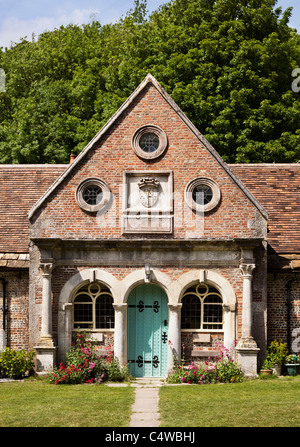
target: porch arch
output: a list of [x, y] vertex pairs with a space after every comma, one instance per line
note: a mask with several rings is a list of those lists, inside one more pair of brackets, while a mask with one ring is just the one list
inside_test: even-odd
[[145, 273], [145, 269], [139, 269], [129, 274], [121, 281], [120, 285], [122, 289], [123, 293], [121, 300], [121, 302], [126, 303], [128, 302], [128, 298], [132, 290], [139, 285], [149, 282], [157, 285], [161, 287], [165, 292], [168, 298], [168, 303], [172, 302], [172, 281], [170, 277], [156, 269], [152, 269], [150, 273], [150, 278], [148, 279]]
[[71, 345], [72, 337], [72, 320], [71, 316], [72, 304], [72, 299], [77, 290], [84, 285], [95, 281], [99, 281], [109, 288], [113, 297], [114, 303], [120, 299], [119, 294], [120, 293], [119, 282], [112, 274], [104, 270], [98, 269], [84, 269], [71, 277], [64, 285], [60, 293], [58, 311], [58, 362], [64, 361], [66, 353]]
[[236, 338], [236, 296], [233, 288], [229, 281], [224, 276], [217, 272], [212, 270], [194, 270], [196, 271], [191, 271], [184, 274], [175, 282], [173, 287], [174, 289], [173, 294], [178, 296], [178, 303], [182, 303], [182, 298], [186, 290], [191, 286], [195, 284], [206, 283], [216, 288], [222, 296], [224, 312], [224, 345], [229, 349], [231, 348]]

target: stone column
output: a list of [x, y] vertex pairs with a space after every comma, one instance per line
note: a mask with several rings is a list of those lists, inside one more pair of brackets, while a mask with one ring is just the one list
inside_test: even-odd
[[120, 364], [124, 365], [127, 361], [126, 354], [126, 327], [127, 303], [114, 303], [113, 305], [115, 312], [115, 319], [114, 342], [114, 354], [119, 360]]
[[168, 334], [169, 344], [170, 350], [169, 348], [168, 365], [168, 370], [172, 368], [174, 359], [175, 358], [179, 363], [181, 358], [181, 329], [180, 324], [182, 303], [178, 304], [169, 304], [169, 329]]
[[66, 354], [71, 346], [72, 342], [72, 317], [73, 303], [69, 302], [65, 302], [67, 303], [59, 304], [58, 315], [58, 350], [57, 363], [65, 362], [66, 358]]
[[40, 338], [35, 348], [37, 355], [37, 372], [43, 373], [48, 369], [52, 368], [55, 362], [56, 348], [54, 345], [52, 335], [52, 311], [51, 288], [51, 283], [53, 264], [49, 262], [40, 264], [42, 272], [42, 292], [41, 333]]
[[40, 268], [42, 269], [42, 315], [41, 334], [40, 341], [43, 341], [44, 344], [48, 344], [53, 346], [52, 333], [52, 304], [51, 300], [52, 296], [51, 283], [52, 276], [53, 264], [48, 263], [46, 264], [41, 264]]
[[257, 356], [259, 349], [255, 341], [252, 336], [252, 273], [255, 267], [255, 264], [251, 262], [247, 263], [242, 261], [240, 268], [243, 278], [243, 291], [242, 314], [242, 337], [237, 345], [237, 349], [240, 365], [246, 376], [252, 377], [257, 375]]
[[235, 342], [236, 336], [236, 306], [237, 305], [234, 304], [230, 305], [223, 305], [224, 313], [224, 344], [227, 349], [231, 350], [233, 347]]

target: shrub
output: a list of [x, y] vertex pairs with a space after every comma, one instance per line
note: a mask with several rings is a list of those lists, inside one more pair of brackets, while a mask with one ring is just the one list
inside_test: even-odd
[[0, 377], [15, 378], [19, 378], [24, 377], [27, 372], [30, 373], [32, 369], [33, 371], [34, 365], [33, 359], [36, 352], [32, 351], [27, 352], [24, 349], [20, 350], [14, 350], [10, 348], [6, 347], [0, 354]]
[[209, 356], [208, 360], [198, 365], [193, 362], [185, 366], [184, 355], [180, 366], [174, 361], [173, 369], [167, 380], [170, 383], [192, 383], [199, 384], [235, 382], [241, 382], [243, 379], [243, 373], [231, 356], [229, 350], [222, 345], [217, 345], [220, 349], [220, 353], [216, 355], [212, 360]]
[[287, 347], [287, 343], [278, 342], [277, 340], [273, 340], [268, 347], [267, 352], [266, 360], [270, 362], [271, 363], [273, 367], [276, 363], [277, 364], [281, 365], [285, 363], [285, 359], [288, 353]]
[[90, 340], [87, 339], [85, 334], [78, 332], [74, 344], [69, 350], [66, 356], [66, 364], [62, 363], [58, 367], [54, 367], [52, 371], [48, 374], [47, 378], [49, 382], [57, 385], [62, 384], [101, 383], [107, 380], [116, 381], [122, 381], [129, 377], [126, 366], [122, 367], [114, 356], [112, 351], [108, 350], [106, 356], [99, 356], [93, 346]]

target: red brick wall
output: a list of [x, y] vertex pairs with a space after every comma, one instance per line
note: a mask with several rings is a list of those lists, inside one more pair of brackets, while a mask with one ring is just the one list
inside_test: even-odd
[[[6, 320], [6, 346], [7, 346], [13, 349], [28, 349], [28, 307], [29, 285], [28, 270], [22, 271], [4, 271], [0, 272], [0, 276], [6, 280], [6, 305], [7, 309]], [[0, 284], [0, 306], [2, 309], [3, 303], [3, 295], [2, 284]], [[0, 328], [3, 329], [3, 323], [2, 312], [0, 312]]]
[[[184, 205], [184, 190], [189, 181], [200, 176], [210, 177], [216, 181], [221, 189], [222, 199], [217, 209], [205, 214], [204, 238], [216, 238], [249, 237], [253, 236], [253, 230], [248, 228], [248, 220], [254, 218], [256, 209], [227, 175], [219, 164], [202, 145], [169, 105], [165, 101], [154, 87], [150, 86], [143, 91], [113, 125], [107, 133], [78, 165], [70, 176], [61, 185], [44, 207], [34, 226], [34, 235], [38, 237], [87, 238], [122, 238], [120, 218], [122, 202], [120, 195], [120, 186], [123, 181], [123, 170], [145, 171], [150, 170], [172, 170], [174, 174], [174, 191], [176, 195], [176, 205], [181, 201]], [[99, 177], [107, 182], [113, 194], [114, 204], [105, 216], [105, 228], [98, 225], [95, 216], [81, 210], [75, 201], [75, 191], [80, 181], [93, 176]], [[166, 152], [160, 159], [146, 162], [140, 159], [131, 148], [131, 139], [137, 128], [147, 124], [159, 125], [167, 133], [169, 145]], [[182, 215], [175, 215], [175, 224], [174, 237], [179, 238], [186, 238], [186, 221], [178, 227], [176, 223], [181, 221]], [[179, 207], [180, 213], [183, 207]]]
[[[288, 281], [295, 278], [294, 273], [277, 273], [268, 275], [268, 343], [275, 339], [287, 342], [287, 290], [286, 285]], [[290, 295], [291, 303], [290, 320], [291, 334], [296, 328], [300, 329], [300, 282], [299, 279], [291, 284], [291, 297]], [[291, 345], [293, 341], [293, 337], [291, 336]]]

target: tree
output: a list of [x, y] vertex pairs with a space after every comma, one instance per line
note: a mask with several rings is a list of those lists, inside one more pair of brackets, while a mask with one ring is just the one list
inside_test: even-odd
[[173, 0], [148, 16], [146, 1], [136, 0], [135, 7], [116, 23], [102, 26], [97, 21], [80, 27], [71, 25], [44, 33], [34, 42], [24, 40], [5, 51], [0, 50], [0, 65], [7, 73], [7, 88], [5, 93], [0, 93], [0, 163], [47, 163], [67, 162], [70, 153], [80, 151], [138, 85], [148, 72], [152, 73], [225, 160], [231, 162], [297, 162], [300, 158], [299, 104], [300, 94], [292, 90], [292, 72], [300, 64], [300, 35], [288, 26], [291, 8], [284, 12], [276, 6], [277, 0]]

